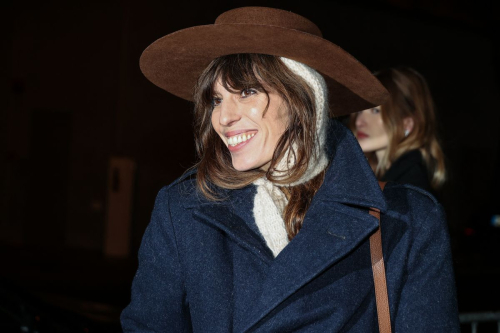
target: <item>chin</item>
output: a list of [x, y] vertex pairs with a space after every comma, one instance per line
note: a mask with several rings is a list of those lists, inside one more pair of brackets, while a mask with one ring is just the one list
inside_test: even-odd
[[361, 146], [362, 151], [365, 153], [374, 153], [380, 150], [385, 149], [385, 147], [377, 147], [371, 146], [365, 147]]
[[371, 145], [366, 145], [360, 144], [360, 146], [363, 152], [365, 153], [369, 153], [374, 151], [373, 147], [369, 146]]
[[265, 164], [258, 163], [257, 161], [248, 161], [234, 160], [233, 158], [232, 162], [234, 170], [235, 169], [242, 172], [260, 168]]
[[234, 169], [241, 172], [247, 171], [252, 169], [253, 168], [238, 166], [233, 164]]
[[234, 161], [233, 159], [233, 163], [232, 163], [235, 170], [240, 171], [247, 171], [255, 168], [252, 164], [244, 163], [243, 163], [239, 161]]

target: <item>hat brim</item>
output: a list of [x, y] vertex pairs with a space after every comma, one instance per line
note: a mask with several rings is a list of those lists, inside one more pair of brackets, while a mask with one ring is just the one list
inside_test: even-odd
[[140, 67], [146, 78], [159, 87], [181, 98], [192, 101], [194, 87], [200, 75], [213, 59], [225, 55], [243, 53], [258, 53], [285, 57], [305, 64], [315, 69], [325, 77], [329, 88], [330, 105], [334, 115], [343, 115], [383, 104], [388, 96], [388, 92], [366, 67], [337, 45], [320, 37], [300, 31], [276, 26], [249, 24], [213, 24], [193, 27], [181, 30], [163, 37], [152, 43], [142, 54], [140, 60]]

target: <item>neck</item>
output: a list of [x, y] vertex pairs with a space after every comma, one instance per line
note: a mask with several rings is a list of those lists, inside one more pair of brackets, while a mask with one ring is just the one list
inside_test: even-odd
[[387, 151], [387, 149], [385, 148], [383, 149], [382, 149], [375, 151], [375, 154], [377, 158], [377, 163], [381, 163], [380, 162], [383, 158], [385, 155]]

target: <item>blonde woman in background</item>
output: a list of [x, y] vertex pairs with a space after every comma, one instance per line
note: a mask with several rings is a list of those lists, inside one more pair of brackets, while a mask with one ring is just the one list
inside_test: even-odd
[[377, 177], [382, 180], [414, 185], [435, 194], [443, 184], [446, 178], [444, 156], [436, 135], [436, 121], [434, 103], [427, 83], [423, 76], [415, 70], [407, 67], [387, 69], [374, 74], [390, 93], [390, 98], [383, 105], [364, 110], [352, 115], [350, 121], [351, 128], [354, 132], [359, 143]]

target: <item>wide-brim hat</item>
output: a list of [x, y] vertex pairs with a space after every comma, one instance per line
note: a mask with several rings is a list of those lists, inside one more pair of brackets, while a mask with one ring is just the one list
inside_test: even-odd
[[317, 26], [307, 19], [294, 13], [278, 9], [259, 7], [244, 7], [227, 11], [218, 16], [214, 24], [191, 27], [167, 35], [157, 40], [145, 49], [140, 59], [140, 67], [146, 78], [161, 88], [181, 98], [192, 101], [194, 88], [200, 75], [213, 59], [224, 55], [244, 53], [256, 53], [286, 57], [310, 66], [324, 76], [328, 86], [330, 106], [334, 115], [343, 115], [383, 104], [388, 96], [388, 92], [366, 67], [337, 45], [323, 38], [321, 32]]

